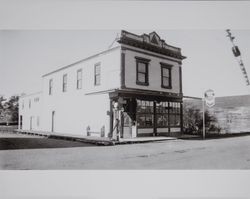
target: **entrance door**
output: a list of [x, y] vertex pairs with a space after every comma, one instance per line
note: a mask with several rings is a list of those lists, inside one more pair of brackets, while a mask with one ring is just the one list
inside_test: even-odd
[[23, 116], [21, 114], [20, 117], [20, 127], [18, 128], [22, 129], [23, 120]]
[[52, 111], [52, 126], [51, 131], [54, 132], [54, 123], [55, 115], [55, 111]]
[[131, 138], [136, 137], [136, 132], [137, 134], [136, 128], [137, 130], [136, 121], [136, 99], [132, 98], [128, 99], [126, 99], [127, 102], [125, 106], [124, 105], [124, 110], [122, 116], [122, 134], [123, 138]]
[[30, 118], [30, 130], [32, 130], [32, 115]]
[[123, 112], [123, 138], [132, 138], [132, 123], [133, 123], [131, 118], [130, 117], [127, 113], [128, 112]]

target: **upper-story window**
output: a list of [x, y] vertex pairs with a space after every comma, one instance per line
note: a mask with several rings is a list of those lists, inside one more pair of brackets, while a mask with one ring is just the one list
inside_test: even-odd
[[67, 74], [64, 74], [63, 77], [63, 86], [62, 89], [63, 87], [63, 92], [66, 92], [67, 90]]
[[39, 127], [40, 123], [40, 118], [41, 117], [37, 116], [37, 127]]
[[139, 85], [145, 85], [145, 86], [149, 85], [149, 83], [148, 78], [149, 80], [148, 73], [148, 67], [150, 60], [148, 59], [138, 57], [134, 57], [136, 58], [136, 83]]
[[29, 108], [31, 108], [31, 99], [29, 99]]
[[161, 63], [161, 87], [164, 88], [171, 89], [172, 87], [172, 76], [171, 72], [172, 68], [172, 65], [164, 64], [166, 63]]
[[101, 81], [101, 67], [100, 63], [96, 64], [95, 63], [94, 70], [94, 85], [100, 85]]
[[39, 97], [35, 97], [37, 98], [34, 98], [34, 102], [39, 102]]
[[77, 70], [77, 89], [81, 89], [82, 87], [82, 69], [78, 69], [80, 70]]
[[53, 89], [53, 79], [50, 79], [49, 82], [49, 95], [52, 95]]

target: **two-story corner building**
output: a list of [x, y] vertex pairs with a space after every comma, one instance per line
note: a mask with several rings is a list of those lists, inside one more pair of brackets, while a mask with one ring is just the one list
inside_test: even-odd
[[39, 112], [35, 113], [27, 108], [22, 108], [22, 102], [26, 104], [36, 96], [25, 96], [20, 98], [20, 128], [27, 130], [34, 128], [32, 117], [39, 117], [39, 126], [36, 126], [37, 130], [69, 134], [87, 135], [87, 132], [101, 134], [107, 137], [112, 137], [117, 123], [119, 124], [120, 136], [123, 138], [129, 138], [141, 136], [150, 136], [161, 135], [172, 136], [182, 132], [182, 61], [185, 57], [181, 53], [181, 49], [167, 44], [154, 32], [149, 34], [137, 35], [124, 31], [122, 31], [116, 47], [110, 49], [44, 75], [43, 76], [43, 91], [39, 93], [41, 100]]

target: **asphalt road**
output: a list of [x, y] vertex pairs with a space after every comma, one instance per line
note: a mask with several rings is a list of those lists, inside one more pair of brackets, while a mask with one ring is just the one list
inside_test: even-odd
[[250, 136], [245, 136], [229, 138], [204, 140], [172, 140], [159, 142], [138, 144], [133, 144], [110, 146], [98, 146], [77, 142], [43, 138], [44, 137], [20, 135], [5, 133], [0, 133], [0, 169], [18, 169], [22, 170], [31, 169], [117, 169], [250, 169]]

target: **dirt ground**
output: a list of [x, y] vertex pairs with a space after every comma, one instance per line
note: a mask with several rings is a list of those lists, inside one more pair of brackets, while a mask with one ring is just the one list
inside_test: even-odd
[[78, 142], [52, 139], [36, 136], [31, 136], [8, 133], [0, 133], [0, 169], [16, 169], [20, 170], [33, 169], [98, 169], [250, 169], [250, 136], [245, 136], [219, 139], [199, 140], [173, 140], [140, 144], [133, 144], [109, 146], [99, 146]]

